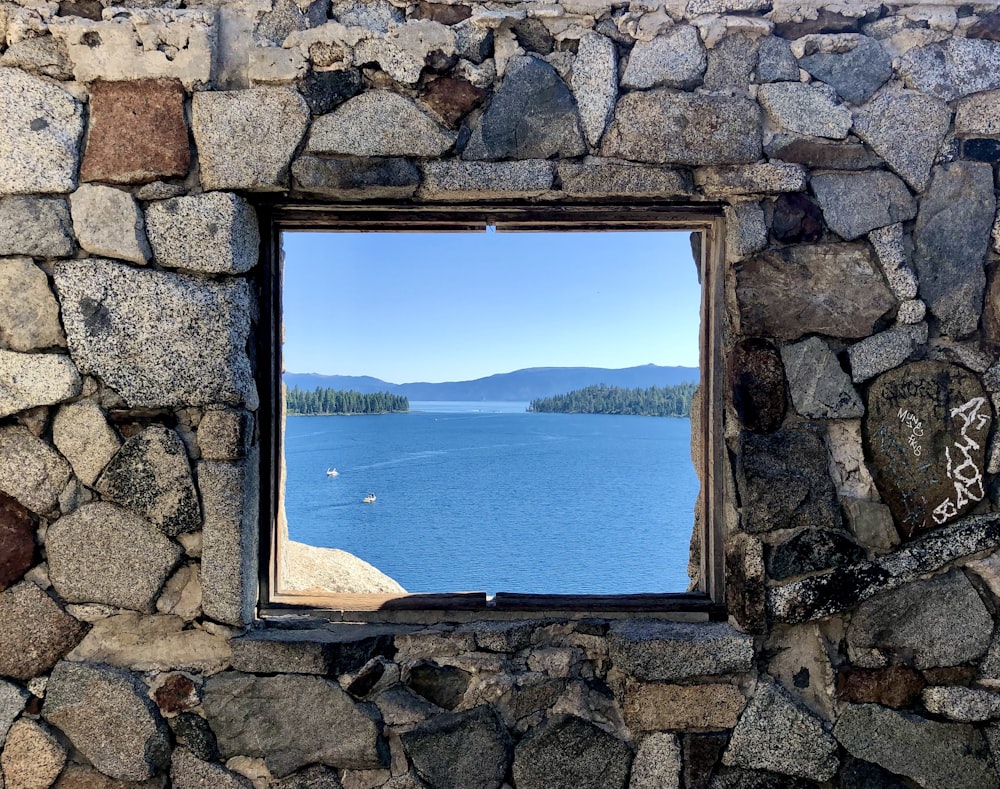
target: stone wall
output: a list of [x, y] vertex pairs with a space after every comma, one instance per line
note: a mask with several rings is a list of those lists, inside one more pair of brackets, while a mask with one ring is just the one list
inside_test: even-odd
[[[1000, 159], [1000, 16], [994, 4], [863, 0], [566, 0], [524, 3], [453, 0], [132, 0], [119, 7], [93, 0], [2, 0], [0, 15], [0, 764], [7, 789], [26, 787], [501, 787], [1000, 787], [1000, 639], [993, 638], [1000, 594], [1000, 444], [993, 435], [1000, 386], [995, 165]], [[255, 340], [260, 315], [258, 205], [297, 198], [321, 202], [723, 204], [725, 213], [725, 426], [727, 498], [738, 517], [725, 526], [728, 622], [586, 616], [375, 626], [294, 617], [255, 623], [260, 433]]]

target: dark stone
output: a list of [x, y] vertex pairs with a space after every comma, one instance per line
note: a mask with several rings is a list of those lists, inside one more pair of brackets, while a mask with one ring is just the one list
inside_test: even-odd
[[765, 152], [770, 158], [803, 165], [816, 169], [847, 170], [855, 171], [879, 167], [883, 165], [883, 161], [860, 142], [842, 141], [833, 141], [812, 137], [804, 137], [788, 134], [776, 134], [765, 147]]
[[994, 164], [1000, 161], [1000, 140], [985, 138], [972, 138], [966, 139], [962, 142], [962, 156], [967, 159]]
[[345, 688], [351, 695], [357, 698], [364, 698], [371, 692], [385, 674], [386, 664], [380, 660], [372, 660], [367, 663]]
[[742, 426], [753, 433], [771, 433], [778, 429], [783, 421], [787, 410], [786, 384], [784, 370], [780, 354], [775, 346], [767, 340], [759, 338], [748, 338], [739, 341], [733, 350], [729, 365], [731, 380], [732, 403]]
[[1000, 13], [995, 13], [990, 15], [980, 17], [975, 23], [968, 28], [965, 34], [967, 38], [973, 38], [1000, 41]]
[[859, 35], [856, 47], [844, 53], [821, 53], [809, 54], [799, 59], [799, 65], [817, 79], [831, 86], [844, 99], [854, 104], [865, 103], [892, 75], [892, 65], [890, 56], [876, 39]]
[[586, 152], [575, 102], [568, 87], [553, 67], [543, 60], [529, 55], [511, 58], [501, 84], [495, 93], [492, 101], [475, 128], [462, 156], [466, 159], [546, 159], [554, 156], [567, 157], [577, 156]]
[[870, 387], [867, 398], [867, 412], [863, 422], [863, 437], [873, 476], [884, 502], [890, 507], [901, 535], [907, 537], [960, 516], [985, 497], [984, 476], [987, 439], [993, 419], [992, 408], [978, 379], [960, 366], [926, 360], [906, 365], [880, 375]]
[[529, 731], [515, 748], [513, 767], [514, 784], [520, 789], [625, 789], [633, 756], [626, 744], [588, 721], [572, 715], [556, 715]]
[[767, 549], [767, 575], [774, 580], [781, 580], [790, 577], [866, 560], [866, 551], [843, 532], [817, 529], [807, 529], [781, 544]]
[[711, 49], [707, 53], [707, 66], [702, 83], [705, 89], [710, 90], [733, 89], [744, 89], [752, 80], [752, 75], [758, 64], [758, 49], [760, 45], [759, 39], [741, 33], [733, 33], [725, 36]]
[[884, 668], [870, 669], [851, 667], [842, 668], [837, 674], [836, 685], [836, 697], [843, 701], [858, 703], [875, 703], [894, 708], [908, 707], [919, 700], [921, 692], [927, 684], [918, 672], [909, 666], [896, 665]]
[[400, 735], [404, 749], [418, 775], [436, 789], [497, 789], [503, 781], [510, 763], [511, 745], [510, 737], [496, 713], [487, 705], [462, 712], [441, 714], [419, 723], [412, 729]]
[[160, 179], [186, 176], [190, 165], [190, 146], [184, 108], [185, 90], [179, 81], [163, 79], [117, 82], [96, 82], [90, 85], [89, 114], [87, 141], [81, 167], [81, 180], [128, 184], [146, 183]]
[[417, 693], [443, 709], [452, 710], [461, 702], [471, 680], [471, 673], [454, 666], [441, 666], [431, 661], [421, 660], [409, 668], [408, 686]]
[[177, 673], [170, 676], [154, 693], [154, 700], [162, 713], [180, 713], [199, 703], [195, 696], [195, 683], [185, 674]]
[[463, 117], [484, 100], [488, 92], [459, 77], [443, 77], [430, 83], [421, 96], [421, 101], [443, 122], [453, 129]]
[[552, 678], [515, 685], [504, 693], [497, 702], [497, 707], [506, 720], [512, 724], [540, 710], [548, 709], [557, 701], [566, 688], [566, 680]]
[[781, 243], [814, 243], [822, 238], [824, 228], [821, 209], [811, 198], [801, 193], [781, 194], [774, 202], [771, 229], [774, 238]]
[[298, 89], [309, 106], [312, 115], [317, 116], [326, 114], [362, 90], [363, 84], [360, 71], [352, 69], [337, 71], [312, 71], [298, 84]]
[[[490, 652], [509, 653], [515, 653], [530, 646], [532, 636], [535, 630], [545, 623], [535, 620], [519, 621], [490, 621], [478, 622], [470, 627], [474, 633], [477, 649]], [[576, 624], [576, 632], [587, 632], [579, 628], [594, 624], [584, 620]], [[606, 631], [606, 623], [599, 623], [605, 625], [605, 631], [597, 633], [586, 633], [590, 635], [604, 635]]]
[[237, 671], [259, 674], [289, 672], [338, 676], [357, 673], [373, 659], [380, 657], [390, 659], [396, 654], [392, 636], [388, 633], [371, 633], [370, 629], [359, 630], [352, 624], [341, 629], [316, 631], [307, 630], [287, 631], [272, 629], [253, 632], [230, 642], [233, 651], [232, 666]]
[[685, 789], [706, 789], [728, 741], [728, 735], [724, 733], [708, 733], [704, 734], [685, 734], [681, 740], [683, 771]]
[[928, 685], [955, 685], [969, 686], [976, 677], [977, 671], [976, 667], [965, 665], [956, 666], [938, 667], [925, 669], [921, 672]]
[[821, 432], [813, 425], [807, 425], [783, 430], [767, 435], [743, 433], [739, 452], [737, 480], [742, 508], [741, 527], [747, 533], [758, 533], [787, 528], [834, 528], [839, 520], [835, 494], [829, 471], [828, 452]]
[[0, 491], [0, 550], [0, 592], [9, 587], [21, 579], [34, 563], [35, 551], [35, 525], [29, 511], [14, 499]]
[[912, 219], [917, 214], [917, 202], [903, 181], [895, 174], [880, 170], [866, 170], [858, 172], [832, 172], [815, 174], [811, 179], [811, 187], [822, 210], [826, 224], [836, 233], [846, 240], [854, 240], [874, 229]]
[[0, 677], [10, 677], [20, 680], [27, 680], [45, 673], [80, 642], [89, 627], [65, 612], [56, 602], [30, 581], [23, 581], [0, 593]]
[[548, 56], [553, 50], [555, 45], [555, 39], [549, 31], [541, 21], [532, 17], [526, 17], [515, 22], [512, 28], [519, 43], [525, 50]]
[[714, 776], [709, 785], [709, 789], [819, 789], [822, 785], [810, 780], [774, 773], [769, 771], [759, 770], [728, 769]]
[[457, 64], [459, 59], [458, 55], [452, 54], [447, 54], [440, 50], [433, 50], [426, 55], [425, 62], [426, 66], [432, 71], [443, 74], [451, 70]]
[[941, 332], [954, 338], [964, 336], [976, 331], [981, 314], [985, 284], [984, 268], [996, 209], [992, 166], [976, 162], [954, 162], [934, 168], [930, 186], [921, 201], [913, 236], [914, 246], [913, 261], [919, 280], [919, 294], [932, 314], [939, 319]]
[[220, 757], [215, 736], [204, 717], [191, 712], [183, 712], [167, 721], [179, 745], [185, 746], [196, 756], [205, 761], [217, 761]]
[[815, 19], [806, 17], [798, 21], [793, 20], [776, 23], [774, 30], [775, 35], [791, 40], [807, 35], [822, 33], [831, 34], [836, 33], [859, 32], [862, 22], [871, 21], [868, 16], [858, 17], [844, 15], [824, 8], [820, 8]]
[[88, 19], [95, 21], [102, 21], [103, 4], [98, 0], [64, 0], [59, 3], [58, 16], [75, 16]]
[[799, 70], [797, 61], [791, 51], [789, 41], [775, 36], [765, 36], [758, 44], [756, 56], [756, 70], [754, 82], [765, 83], [787, 81], [799, 81]]
[[759, 539], [742, 533], [727, 540], [725, 552], [726, 574], [726, 604], [730, 614], [745, 633], [766, 633], [766, 578], [762, 545]]
[[1000, 346], [1000, 264], [993, 262], [987, 267], [987, 285], [984, 309], [981, 323], [983, 337], [995, 347]]
[[842, 789], [909, 789], [910, 785], [900, 777], [874, 764], [849, 756], [842, 760], [838, 786]]
[[411, 160], [404, 158], [354, 157], [337, 158], [304, 154], [294, 161], [291, 168], [294, 189], [303, 192], [347, 199], [391, 199], [412, 197], [420, 183], [419, 169]]
[[342, 789], [343, 785], [334, 769], [321, 765], [314, 765], [278, 781], [268, 783], [268, 789]]
[[441, 3], [420, 0], [415, 11], [415, 19], [428, 19], [449, 26], [454, 25], [469, 18], [472, 14], [472, 10], [469, 6], [461, 5], [448, 5]]

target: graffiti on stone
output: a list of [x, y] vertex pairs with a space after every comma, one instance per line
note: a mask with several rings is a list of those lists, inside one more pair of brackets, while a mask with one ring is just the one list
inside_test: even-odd
[[898, 530], [905, 537], [956, 518], [985, 497], [984, 475], [986, 442], [993, 419], [991, 406], [978, 380], [964, 368], [946, 363], [929, 361], [910, 364], [887, 372], [874, 381], [869, 390], [867, 414], [863, 423], [865, 448], [879, 492], [893, 514]]

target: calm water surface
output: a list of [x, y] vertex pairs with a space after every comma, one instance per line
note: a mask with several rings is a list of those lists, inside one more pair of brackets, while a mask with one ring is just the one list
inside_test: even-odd
[[[526, 403], [411, 403], [411, 413], [367, 416], [288, 417], [286, 428], [286, 507], [291, 538], [308, 544], [345, 549], [371, 563], [413, 592], [465, 591], [590, 594], [684, 591], [691, 529], [698, 484], [690, 458], [690, 420], [673, 418], [525, 413]], [[378, 495], [374, 505], [361, 502], [370, 490]], [[336, 467], [340, 476], [327, 477], [328, 467]]]

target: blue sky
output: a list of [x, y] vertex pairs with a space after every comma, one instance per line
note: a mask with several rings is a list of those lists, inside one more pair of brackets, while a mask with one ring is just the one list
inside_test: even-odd
[[698, 366], [699, 290], [687, 232], [517, 233], [284, 233], [284, 367], [291, 372], [373, 376], [392, 383], [468, 380], [528, 367], [549, 366], [586, 366], [616, 368], [645, 364]]

